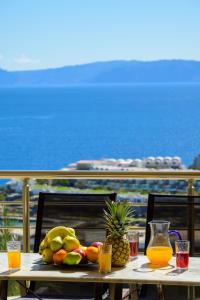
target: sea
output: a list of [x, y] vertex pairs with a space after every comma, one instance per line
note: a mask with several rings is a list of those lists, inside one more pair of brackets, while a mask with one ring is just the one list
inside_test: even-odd
[[0, 88], [0, 170], [58, 170], [77, 160], [109, 158], [123, 159], [136, 158], [142, 158], [150, 156], [181, 156], [184, 165], [188, 166], [200, 152], [200, 84], [174, 83], [161, 84], [110, 85], [89, 85], [58, 88]]

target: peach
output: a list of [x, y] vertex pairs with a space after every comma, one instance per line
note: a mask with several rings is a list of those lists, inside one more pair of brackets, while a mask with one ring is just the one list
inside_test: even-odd
[[91, 245], [91, 246], [98, 247], [103, 245], [103, 243], [98, 241], [97, 242], [93, 242]]
[[87, 263], [87, 256], [86, 251], [80, 248], [76, 249], [72, 251], [80, 254], [81, 254], [82, 258], [80, 262], [81, 263]]

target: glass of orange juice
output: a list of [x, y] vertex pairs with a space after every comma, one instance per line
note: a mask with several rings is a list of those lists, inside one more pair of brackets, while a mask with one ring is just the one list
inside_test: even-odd
[[99, 265], [99, 272], [105, 274], [111, 272], [111, 268], [112, 252], [112, 245], [107, 243], [105, 243], [99, 247], [99, 255], [98, 259]]
[[9, 269], [13, 270], [16, 269], [20, 269], [21, 265], [21, 242], [19, 241], [11, 241], [7, 242], [7, 249], [8, 261], [8, 265]]

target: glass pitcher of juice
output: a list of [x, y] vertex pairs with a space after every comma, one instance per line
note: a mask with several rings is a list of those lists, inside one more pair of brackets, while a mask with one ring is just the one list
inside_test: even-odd
[[[151, 235], [149, 244], [146, 251], [146, 254], [152, 266], [159, 267], [157, 268], [167, 266], [169, 261], [172, 257], [173, 252], [172, 247], [170, 243], [169, 236], [170, 231], [169, 230], [170, 222], [168, 221], [164, 221], [157, 220], [149, 222], [149, 223], [151, 231]], [[173, 234], [178, 235], [180, 236], [178, 232], [173, 231]]]

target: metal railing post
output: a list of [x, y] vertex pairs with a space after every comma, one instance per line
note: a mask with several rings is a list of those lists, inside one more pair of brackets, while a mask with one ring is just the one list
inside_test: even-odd
[[30, 252], [30, 228], [29, 211], [29, 178], [24, 178], [23, 181], [22, 197], [23, 205], [23, 248], [24, 252]]
[[193, 183], [193, 179], [189, 179], [188, 182], [188, 196], [193, 196], [194, 194], [194, 188]]
[[[191, 247], [190, 251], [193, 256], [194, 250], [194, 242], [193, 242], [195, 237], [194, 236], [194, 227], [193, 229], [194, 220], [193, 222], [194, 216], [194, 206], [192, 196], [194, 196], [194, 192], [193, 179], [189, 179], [188, 182], [188, 196], [192, 198], [190, 199], [189, 197], [190, 204], [191, 204], [189, 208], [189, 219], [188, 221], [190, 225], [191, 229], [189, 232], [188, 237], [190, 241], [191, 239]], [[189, 287], [188, 285], [188, 292], [187, 299], [195, 299], [195, 287]]]

